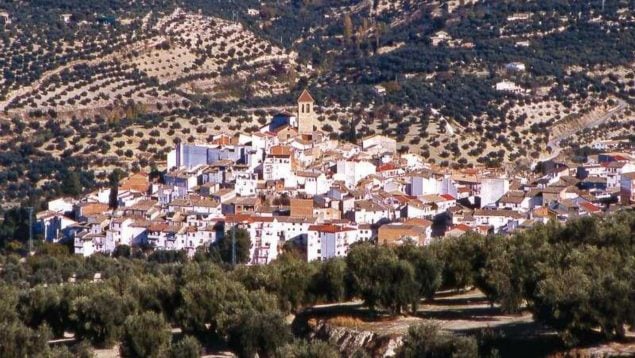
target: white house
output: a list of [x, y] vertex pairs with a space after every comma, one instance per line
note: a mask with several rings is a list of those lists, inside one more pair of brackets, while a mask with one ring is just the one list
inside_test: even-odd
[[423, 195], [418, 198], [424, 204], [433, 204], [436, 209], [434, 214], [440, 214], [445, 212], [452, 207], [456, 206], [456, 199], [452, 196], [448, 194], [436, 195], [438, 194], [431, 194], [427, 195]]
[[49, 211], [60, 213], [72, 213], [74, 209], [73, 208], [76, 202], [73, 198], [63, 197], [53, 200], [49, 201], [47, 205]]
[[505, 178], [485, 178], [481, 180], [480, 193], [480, 203], [481, 207], [495, 206], [497, 201], [504, 195], [509, 191], [509, 180]]
[[193, 213], [215, 217], [219, 217], [222, 212], [221, 202], [208, 198], [191, 195], [181, 199], [176, 199], [169, 203], [168, 208], [168, 212], [172, 213], [174, 212]]
[[487, 225], [493, 227], [494, 232], [497, 233], [503, 230], [512, 230], [525, 220], [525, 216], [513, 210], [488, 210], [476, 209], [473, 214], [474, 219], [477, 225]]
[[[185, 230], [182, 231], [182, 227], [178, 225], [173, 225], [167, 222], [153, 222], [147, 229], [147, 241], [150, 246], [158, 250], [177, 250], [185, 247]], [[183, 231], [181, 237], [177, 237], [179, 232]]]
[[296, 171], [295, 175], [299, 191], [303, 192], [308, 195], [313, 196], [324, 194], [328, 192], [330, 188], [330, 183], [326, 176], [324, 172], [312, 171]]
[[380, 135], [372, 135], [367, 137], [362, 140], [362, 150], [368, 152], [372, 152], [379, 153], [388, 152], [395, 153], [397, 150], [397, 144], [395, 139], [386, 136]]
[[523, 195], [525, 193], [517, 193], [509, 194], [509, 193], [498, 200], [497, 207], [499, 209], [508, 209], [523, 213], [526, 213], [533, 209], [533, 202], [532, 197]]
[[456, 187], [451, 178], [441, 175], [435, 174], [426, 170], [417, 172], [411, 174], [410, 179], [410, 194], [413, 196], [417, 196], [433, 194], [449, 194], [456, 197]]
[[524, 63], [518, 62], [510, 62], [512, 63], [508, 63], [505, 65], [505, 69], [510, 72], [525, 72], [526, 70], [526, 66]]
[[307, 261], [324, 260], [334, 257], [342, 257], [347, 255], [351, 244], [359, 241], [358, 230], [351, 227], [330, 224], [314, 225], [309, 227], [307, 239]]
[[261, 149], [265, 153], [269, 152], [271, 148], [279, 143], [278, 137], [273, 134], [269, 132], [261, 132], [253, 132], [251, 136], [251, 141], [253, 149]]
[[177, 191], [178, 191], [181, 196], [191, 191], [194, 187], [198, 185], [198, 176], [201, 172], [201, 167], [196, 167], [191, 169], [176, 169], [169, 172], [164, 175], [165, 185], [172, 188]]
[[264, 180], [288, 179], [293, 175], [292, 166], [292, 154], [289, 147], [285, 146], [273, 146], [263, 162], [263, 176]]
[[497, 91], [508, 92], [517, 94], [521, 94], [526, 92], [526, 90], [519, 86], [515, 83], [510, 81], [503, 81], [496, 83], [495, 88]]
[[635, 202], [635, 172], [628, 173], [622, 173], [620, 177], [620, 200], [623, 205], [627, 205]]
[[247, 174], [241, 174], [236, 177], [235, 185], [234, 188], [237, 195], [242, 196], [251, 196], [256, 195], [257, 185], [258, 182], [256, 173], [251, 173]]
[[118, 217], [110, 220], [110, 224], [106, 232], [106, 237], [104, 247], [104, 252], [112, 252], [118, 245], [127, 245], [129, 246], [141, 244], [147, 239], [146, 227], [139, 225], [135, 225], [135, 219], [124, 217]]
[[437, 214], [437, 207], [434, 203], [430, 202], [424, 203], [422, 201], [415, 199], [411, 199], [413, 200], [408, 201], [407, 208], [407, 214], [406, 214], [408, 218], [431, 218]]
[[395, 212], [389, 207], [379, 203], [369, 200], [359, 200], [355, 202], [354, 215], [354, 222], [358, 224], [374, 224], [383, 221], [391, 221], [395, 219]]
[[45, 241], [56, 242], [63, 238], [63, 230], [70, 226], [77, 224], [77, 222], [63, 215], [62, 213], [49, 210], [36, 213], [36, 232], [42, 234]]
[[74, 237], [74, 254], [86, 257], [90, 256], [98, 252], [103, 252], [104, 248], [105, 235], [101, 233], [96, 234], [85, 231]]
[[334, 175], [334, 179], [344, 181], [345, 185], [350, 188], [354, 188], [360, 180], [372, 174], [376, 174], [376, 166], [369, 161], [359, 160], [339, 160], [337, 163], [336, 174]]

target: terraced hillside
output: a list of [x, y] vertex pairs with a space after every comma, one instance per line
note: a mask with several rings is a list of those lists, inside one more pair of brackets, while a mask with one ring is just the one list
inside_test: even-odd
[[[82, 174], [83, 188], [102, 183], [115, 166], [132, 170], [161, 168], [166, 153], [176, 141], [206, 141], [212, 134], [254, 130], [277, 110], [292, 110], [296, 94], [307, 86], [317, 100], [319, 128], [333, 137], [353, 141], [374, 132], [396, 136], [402, 149], [418, 153], [429, 160], [447, 166], [508, 165], [521, 169], [556, 150], [577, 149], [601, 139], [629, 138], [635, 128], [633, 109], [635, 93], [635, 5], [628, 1], [533, 1], [332, 0], [313, 1], [147, 0], [130, 2], [69, 0], [62, 3], [43, 1], [0, 1], [0, 174], [0, 195], [12, 200], [59, 193], [68, 167]], [[571, 134], [555, 148], [554, 129]]]
[[[2, 89], [5, 99], [0, 104], [5, 116], [26, 118], [39, 112], [53, 112], [68, 117], [89, 111], [94, 115], [100, 111], [111, 112], [130, 103], [141, 105], [146, 112], [160, 111], [165, 104], [172, 103], [176, 106], [188, 106], [188, 95], [202, 93], [216, 99], [233, 99], [244, 96], [266, 96], [286, 90], [286, 84], [278, 80], [277, 72], [285, 73], [293, 64], [294, 56], [262, 39], [238, 23], [217, 18], [189, 13], [178, 8], [171, 13], [157, 18], [153, 27], [147, 22], [138, 29], [144, 36], [132, 36], [125, 42], [108, 51], [102, 46], [94, 46], [77, 59], [68, 61], [60, 61], [60, 66], [43, 72], [41, 76], [22, 87], [12, 84]], [[15, 75], [22, 79], [22, 73], [18, 69]]]

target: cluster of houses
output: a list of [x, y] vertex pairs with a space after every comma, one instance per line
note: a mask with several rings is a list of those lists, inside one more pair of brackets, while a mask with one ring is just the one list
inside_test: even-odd
[[316, 121], [313, 97], [305, 90], [298, 99], [297, 114], [280, 113], [257, 132], [232, 136], [221, 134], [206, 144], [178, 144], [167, 157], [168, 169], [163, 178], [152, 180], [144, 173], [137, 173], [119, 182], [115, 206], [109, 189], [100, 190], [77, 200], [62, 198], [49, 202], [48, 210], [37, 213], [37, 226], [47, 241], [73, 240], [76, 254], [87, 256], [96, 253], [112, 253], [118, 245], [142, 246], [156, 250], [185, 250], [189, 255], [222, 239], [231, 228], [238, 227], [247, 230], [251, 239], [250, 264], [264, 264], [272, 262], [288, 244], [302, 249], [309, 261], [346, 255], [351, 245], [361, 241], [371, 241], [383, 245], [398, 245], [409, 242], [421, 245], [470, 232], [483, 234], [508, 233], [528, 227], [534, 223], [552, 220], [562, 221], [586, 215], [601, 215], [635, 203], [635, 163], [633, 152], [608, 153], [592, 156], [582, 165], [554, 161], [543, 164], [542, 174], [516, 176], [499, 169], [477, 168], [454, 170], [429, 165], [421, 156], [411, 153], [399, 153], [394, 139], [379, 135], [370, 136], [355, 144], [330, 139], [315, 129]]

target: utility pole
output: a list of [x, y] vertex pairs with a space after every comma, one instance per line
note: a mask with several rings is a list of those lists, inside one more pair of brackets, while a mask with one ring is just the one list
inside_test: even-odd
[[232, 228], [232, 266], [235, 266], [236, 264], [236, 226], [235, 224]]
[[30, 256], [33, 250], [33, 241], [32, 243], [33, 237], [33, 228], [32, 219], [33, 211], [33, 207], [27, 207], [29, 218], [29, 254]]

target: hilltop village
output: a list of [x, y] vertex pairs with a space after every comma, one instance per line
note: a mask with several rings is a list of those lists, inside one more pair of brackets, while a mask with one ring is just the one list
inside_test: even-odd
[[306, 89], [297, 99], [297, 113], [279, 113], [257, 132], [232, 136], [217, 134], [210, 143], [178, 144], [167, 158], [167, 170], [160, 180], [151, 180], [148, 174], [139, 172], [121, 181], [113, 198], [110, 188], [96, 191], [80, 199], [61, 198], [48, 202], [48, 210], [37, 213], [36, 229], [47, 242], [73, 241], [74, 251], [77, 255], [110, 254], [120, 245], [137, 246], [152, 250], [183, 250], [191, 257], [198, 249], [216, 243], [234, 227], [246, 229], [251, 239], [249, 264], [266, 264], [274, 260], [287, 247], [299, 248], [309, 262], [347, 255], [350, 245], [364, 240], [390, 246], [411, 242], [422, 245], [451, 236], [459, 236], [468, 232], [506, 234], [552, 220], [563, 222], [571, 218], [592, 215], [600, 216], [635, 203], [635, 152], [618, 142], [597, 142], [596, 149], [604, 153], [589, 156], [584, 164], [554, 159], [542, 164], [540, 174], [521, 176], [511, 174], [502, 169], [478, 167], [458, 170], [436, 167], [417, 154], [398, 152], [395, 139], [379, 135], [368, 136], [357, 143], [334, 141], [316, 129], [315, 101]]

